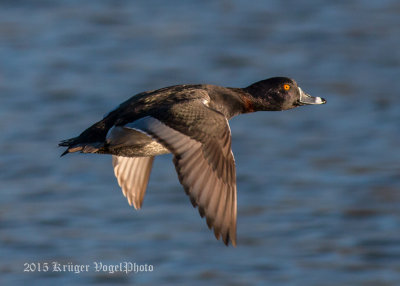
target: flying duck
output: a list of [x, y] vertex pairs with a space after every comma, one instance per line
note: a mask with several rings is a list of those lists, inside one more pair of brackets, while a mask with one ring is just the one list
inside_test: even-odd
[[254, 83], [244, 88], [235, 88], [204, 84], [177, 85], [140, 93], [130, 98], [76, 137], [62, 141], [59, 146], [68, 147], [62, 155], [75, 152], [105, 154], [111, 154], [115, 175], [122, 190], [130, 205], [137, 209], [141, 209], [155, 155], [173, 153], [173, 161], [180, 181], [193, 206], [198, 208], [201, 217], [205, 216], [208, 227], [213, 229], [217, 240], [221, 237], [224, 243], [236, 246], [237, 199], [235, 162], [231, 147], [231, 133], [228, 120], [239, 114], [260, 111], [281, 111], [304, 105], [326, 104], [325, 98], [311, 96], [303, 91], [294, 80], [286, 77], [274, 77]]

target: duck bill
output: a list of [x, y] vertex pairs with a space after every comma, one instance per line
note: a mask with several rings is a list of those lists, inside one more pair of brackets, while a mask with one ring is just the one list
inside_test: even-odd
[[327, 101], [323, 98], [319, 97], [315, 97], [311, 96], [308, 94], [302, 91], [302, 90], [299, 86], [300, 97], [299, 101], [301, 105], [308, 105], [325, 104], [326, 102]]

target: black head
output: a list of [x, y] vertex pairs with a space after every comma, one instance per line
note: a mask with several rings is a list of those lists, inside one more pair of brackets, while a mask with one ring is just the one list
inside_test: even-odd
[[252, 103], [255, 111], [262, 110], [285, 110], [297, 107], [302, 105], [315, 104], [322, 104], [326, 103], [326, 100], [320, 97], [313, 97], [302, 91], [295, 81], [289, 78], [283, 77], [274, 77], [254, 83], [243, 90], [250, 94]]

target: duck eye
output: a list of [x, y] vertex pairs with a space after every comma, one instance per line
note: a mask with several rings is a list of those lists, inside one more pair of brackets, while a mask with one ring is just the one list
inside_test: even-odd
[[290, 89], [290, 85], [288, 84], [284, 84], [283, 86], [284, 90], [288, 91]]

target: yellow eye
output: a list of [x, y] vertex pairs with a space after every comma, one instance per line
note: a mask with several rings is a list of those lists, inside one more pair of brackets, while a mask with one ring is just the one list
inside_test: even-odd
[[284, 84], [283, 86], [284, 90], [288, 91], [290, 89], [290, 85], [288, 84]]

